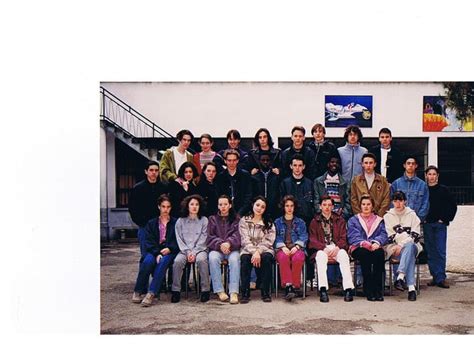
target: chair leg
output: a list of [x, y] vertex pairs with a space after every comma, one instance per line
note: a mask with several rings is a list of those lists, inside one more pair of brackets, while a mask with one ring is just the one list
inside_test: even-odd
[[275, 266], [274, 264], [275, 270], [275, 298], [279, 297], [278, 296], [278, 262], [275, 262]]
[[417, 294], [418, 296], [420, 293], [420, 264], [416, 264], [417, 268], [416, 286]]
[[303, 299], [307, 298], [306, 297], [306, 262], [304, 262], [303, 267], [303, 284], [302, 282], [303, 290]]
[[389, 295], [392, 296], [393, 294], [393, 271], [392, 264], [389, 260]]
[[186, 280], [185, 287], [185, 297], [187, 300], [188, 296], [188, 272], [189, 266], [190, 265], [186, 264], [184, 270], [185, 282]]

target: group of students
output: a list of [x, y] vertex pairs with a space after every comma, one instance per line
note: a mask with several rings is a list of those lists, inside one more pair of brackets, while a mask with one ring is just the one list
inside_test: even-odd
[[[380, 144], [368, 150], [359, 144], [363, 134], [358, 126], [347, 126], [344, 136], [347, 144], [338, 148], [325, 137], [325, 127], [317, 123], [311, 130], [314, 140], [306, 146], [304, 128], [296, 125], [291, 132], [292, 145], [283, 151], [274, 147], [270, 132], [261, 127], [254, 136], [254, 149], [246, 153], [240, 146], [240, 133], [234, 129], [227, 133], [228, 147], [220, 152], [212, 151], [213, 140], [209, 134], [202, 134], [198, 141], [203, 151], [193, 155], [187, 151], [194, 137], [189, 130], [181, 130], [177, 135], [178, 145], [165, 151], [159, 163], [150, 161], [145, 170], [146, 178], [134, 186], [130, 196], [129, 209], [133, 221], [137, 224], [141, 255], [139, 271], [132, 301], [148, 307], [152, 304], [168, 269], [172, 265], [172, 302], [179, 302], [182, 276], [186, 264], [195, 263], [200, 275], [201, 302], [209, 301], [211, 287], [221, 301], [228, 301], [232, 304], [249, 302], [252, 267], [258, 271], [262, 301], [271, 302], [272, 261], [278, 262], [285, 297], [288, 301], [301, 294], [301, 270], [306, 260], [310, 277], [316, 263], [320, 301], [328, 302], [327, 264], [337, 262], [342, 275], [344, 301], [353, 301], [354, 287], [350, 271], [350, 256], [361, 265], [364, 293], [369, 301], [383, 301], [383, 277], [386, 259], [393, 258], [400, 262], [396, 271], [395, 289], [408, 290], [408, 300], [416, 301], [414, 277], [416, 256], [422, 251], [420, 225], [423, 224], [424, 238], [432, 281], [428, 284], [448, 288], [445, 271], [446, 261], [446, 229], [456, 212], [456, 203], [446, 187], [438, 184], [439, 170], [433, 165], [425, 170], [427, 184], [416, 176], [417, 157], [402, 153], [391, 145], [392, 136], [388, 127], [379, 131]], [[229, 263], [229, 296], [222, 286], [221, 263], [225, 258]], [[150, 273], [153, 277], [149, 284]]]

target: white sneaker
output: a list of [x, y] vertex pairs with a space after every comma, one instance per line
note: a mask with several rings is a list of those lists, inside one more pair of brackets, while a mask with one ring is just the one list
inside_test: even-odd
[[154, 300], [155, 296], [154, 294], [149, 292], [149, 294], [148, 292], [143, 300], [142, 299], [141, 305], [144, 307], [148, 307], [152, 305]]
[[144, 298], [144, 294], [140, 294], [136, 292], [134, 292], [132, 298], [132, 302], [135, 303], [141, 303]]
[[221, 302], [225, 302], [229, 300], [229, 296], [224, 292], [218, 292], [217, 294], [219, 298], [219, 299]]

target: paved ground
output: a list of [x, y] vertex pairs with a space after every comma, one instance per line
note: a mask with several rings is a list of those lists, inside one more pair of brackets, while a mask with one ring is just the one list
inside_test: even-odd
[[170, 294], [163, 294], [158, 302], [152, 307], [144, 308], [130, 301], [137, 273], [139, 253], [136, 242], [128, 244], [110, 244], [102, 247], [101, 254], [101, 334], [288, 334], [292, 333], [311, 334], [474, 334], [474, 274], [448, 273], [451, 286], [449, 290], [425, 286], [428, 280], [427, 267], [422, 266], [422, 285], [421, 294], [416, 302], [407, 302], [406, 293], [395, 292], [394, 296], [385, 296], [385, 302], [370, 302], [362, 297], [356, 297], [352, 303], [345, 303], [340, 296], [330, 294], [330, 301], [327, 305], [320, 303], [315, 291], [311, 292], [305, 300], [299, 299], [289, 303], [281, 299], [274, 299], [272, 303], [263, 303], [259, 298], [259, 291], [253, 291], [251, 303], [244, 305], [233, 305], [221, 303], [214, 298], [206, 304], [201, 304], [192, 293], [187, 301], [184, 297], [179, 304], [170, 304]]

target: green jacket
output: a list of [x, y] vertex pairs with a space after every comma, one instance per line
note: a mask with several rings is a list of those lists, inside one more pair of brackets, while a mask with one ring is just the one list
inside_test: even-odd
[[[167, 184], [172, 181], [174, 181], [177, 177], [177, 172], [173, 152], [171, 148], [166, 150], [161, 159], [159, 168], [160, 170], [160, 179], [163, 183]], [[190, 152], [186, 151], [187, 161], [193, 163], [193, 156]]]

